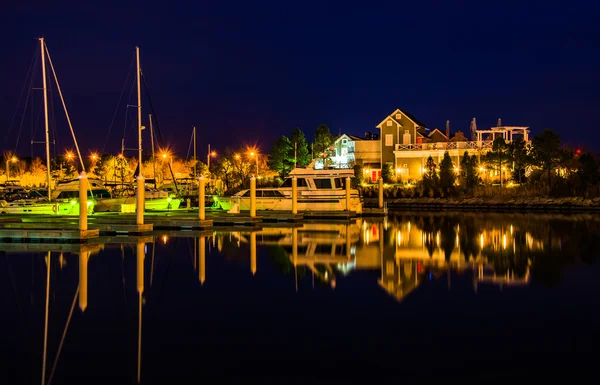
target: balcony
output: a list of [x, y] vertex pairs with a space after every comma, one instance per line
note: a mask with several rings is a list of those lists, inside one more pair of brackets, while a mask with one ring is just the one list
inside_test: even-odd
[[491, 149], [493, 141], [465, 141], [461, 142], [437, 142], [429, 143], [407, 144], [395, 144], [395, 151], [441, 151], [457, 149], [459, 150], [464, 149], [464, 150], [475, 149]]

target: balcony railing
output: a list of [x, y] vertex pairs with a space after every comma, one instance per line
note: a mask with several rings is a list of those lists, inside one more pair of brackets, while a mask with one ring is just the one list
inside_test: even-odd
[[442, 151], [454, 149], [492, 149], [492, 141], [464, 141], [462, 142], [437, 142], [429, 143], [407, 144], [396, 144], [395, 149], [397, 151], [429, 151], [442, 150]]

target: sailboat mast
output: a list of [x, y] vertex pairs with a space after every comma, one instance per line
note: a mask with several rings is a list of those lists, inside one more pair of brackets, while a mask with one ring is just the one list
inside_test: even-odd
[[193, 176], [195, 180], [196, 178], [196, 137], [196, 127], [193, 127], [193, 159], [194, 169]]
[[46, 162], [47, 172], [47, 185], [48, 199], [51, 200], [51, 180], [50, 157], [49, 127], [48, 108], [47, 81], [46, 76], [45, 49], [45, 43], [44, 38], [39, 38], [40, 42], [41, 52], [42, 74], [42, 78], [43, 84], [42, 86], [44, 98], [44, 107], [45, 129]]
[[141, 84], [140, 77], [141, 73], [140, 64], [140, 58], [139, 47], [136, 46], [136, 51], [137, 73], [137, 87], [138, 109], [138, 155], [139, 175], [142, 176], [142, 114], [141, 91]]

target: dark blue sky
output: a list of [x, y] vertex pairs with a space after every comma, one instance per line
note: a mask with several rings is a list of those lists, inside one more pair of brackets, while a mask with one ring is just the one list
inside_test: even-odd
[[[479, 128], [494, 126], [499, 116], [505, 125], [530, 125], [533, 135], [548, 127], [560, 133], [564, 140], [576, 145], [585, 144], [599, 150], [595, 143], [600, 124], [600, 72], [600, 2], [468, 1], [339, 1], [268, 1], [122, 2], [101, 6], [85, 5], [80, 2], [13, 2], [4, 5], [0, 17], [1, 60], [0, 65], [0, 132], [7, 133], [39, 36], [46, 38], [82, 149], [101, 149], [106, 141], [106, 151], [118, 152], [125, 125], [125, 101], [120, 105], [110, 136], [108, 132], [137, 44], [141, 47], [142, 66], [163, 137], [181, 157], [187, 154], [193, 124], [198, 128], [199, 156], [205, 153], [208, 142], [218, 151], [228, 144], [258, 143], [265, 154], [277, 137], [299, 126], [311, 140], [318, 124], [327, 123], [334, 134], [341, 132], [361, 135], [371, 130], [396, 107], [411, 112], [431, 128], [442, 128], [449, 118], [453, 130], [468, 130], [470, 120], [476, 116]], [[19, 141], [20, 151], [29, 155], [32, 123], [29, 111]], [[67, 126], [57, 119], [59, 147], [72, 147]], [[20, 119], [16, 119], [8, 136], [3, 136], [3, 148], [15, 148]], [[126, 147], [136, 147], [135, 133], [130, 130]], [[59, 98], [55, 97], [57, 116], [62, 116]], [[36, 155], [43, 155], [42, 145], [36, 145]], [[40, 124], [35, 139], [43, 140]], [[151, 111], [145, 103], [144, 117]], [[129, 83], [124, 96], [129, 97]]]

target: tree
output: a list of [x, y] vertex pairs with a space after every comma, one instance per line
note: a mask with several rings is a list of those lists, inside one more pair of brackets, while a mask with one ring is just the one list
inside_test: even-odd
[[[283, 179], [290, 172], [293, 167], [294, 160], [293, 157], [293, 148], [290, 140], [285, 136], [281, 136], [274, 144], [268, 157], [267, 164], [271, 170], [278, 172]], [[289, 155], [292, 154], [292, 157]]]
[[600, 172], [598, 164], [595, 158], [592, 154], [586, 153], [580, 155], [578, 159], [578, 168], [577, 173], [581, 182], [582, 186], [581, 187], [598, 183], [600, 180]]
[[466, 150], [460, 163], [460, 175], [461, 183], [468, 189], [472, 188], [478, 184], [479, 182], [478, 168], [477, 159], [474, 155], [470, 156]]
[[552, 172], [563, 159], [563, 152], [561, 148], [561, 140], [560, 136], [549, 129], [544, 129], [543, 132], [535, 136], [532, 140], [532, 149], [531, 151], [533, 164], [540, 168], [543, 172], [547, 173], [549, 187], [552, 188]]
[[364, 171], [363, 166], [359, 165], [355, 165], [353, 166], [354, 172], [354, 178], [357, 184], [361, 186], [364, 181]]
[[507, 149], [507, 153], [509, 162], [512, 163], [512, 180], [515, 182], [520, 183], [525, 180], [525, 171], [530, 162], [527, 146], [525, 142], [522, 137], [518, 137], [514, 139], [508, 144]]
[[440, 173], [439, 177], [440, 183], [441, 188], [447, 191], [455, 185], [456, 175], [454, 171], [454, 166], [451, 158], [448, 152], [446, 151], [440, 165]]
[[326, 159], [328, 157], [330, 147], [333, 142], [333, 137], [327, 125], [325, 124], [320, 124], [316, 130], [315, 135], [315, 139], [314, 143], [313, 148], [314, 153], [317, 154], [316, 157], [321, 157], [323, 153], [327, 153]]
[[496, 171], [497, 174], [500, 175], [500, 181], [502, 184], [502, 169], [509, 163], [508, 149], [507, 145], [505, 141], [501, 136], [493, 140], [492, 147], [492, 151], [488, 152], [485, 156], [484, 160], [487, 165], [489, 169]]
[[393, 182], [394, 174], [394, 170], [392, 165], [390, 164], [385, 164], [382, 170], [381, 176], [384, 182], [387, 183], [391, 183]]
[[431, 156], [429, 156], [426, 163], [422, 181], [423, 187], [426, 189], [432, 189], [438, 186], [439, 181], [436, 169], [437, 166]]
[[[309, 164], [311, 160], [311, 156], [309, 152], [308, 145], [306, 138], [303, 132], [297, 126], [292, 132], [290, 139], [292, 151], [296, 150], [295, 151], [296, 165], [299, 167], [305, 167]], [[294, 156], [294, 153], [291, 154]]]

